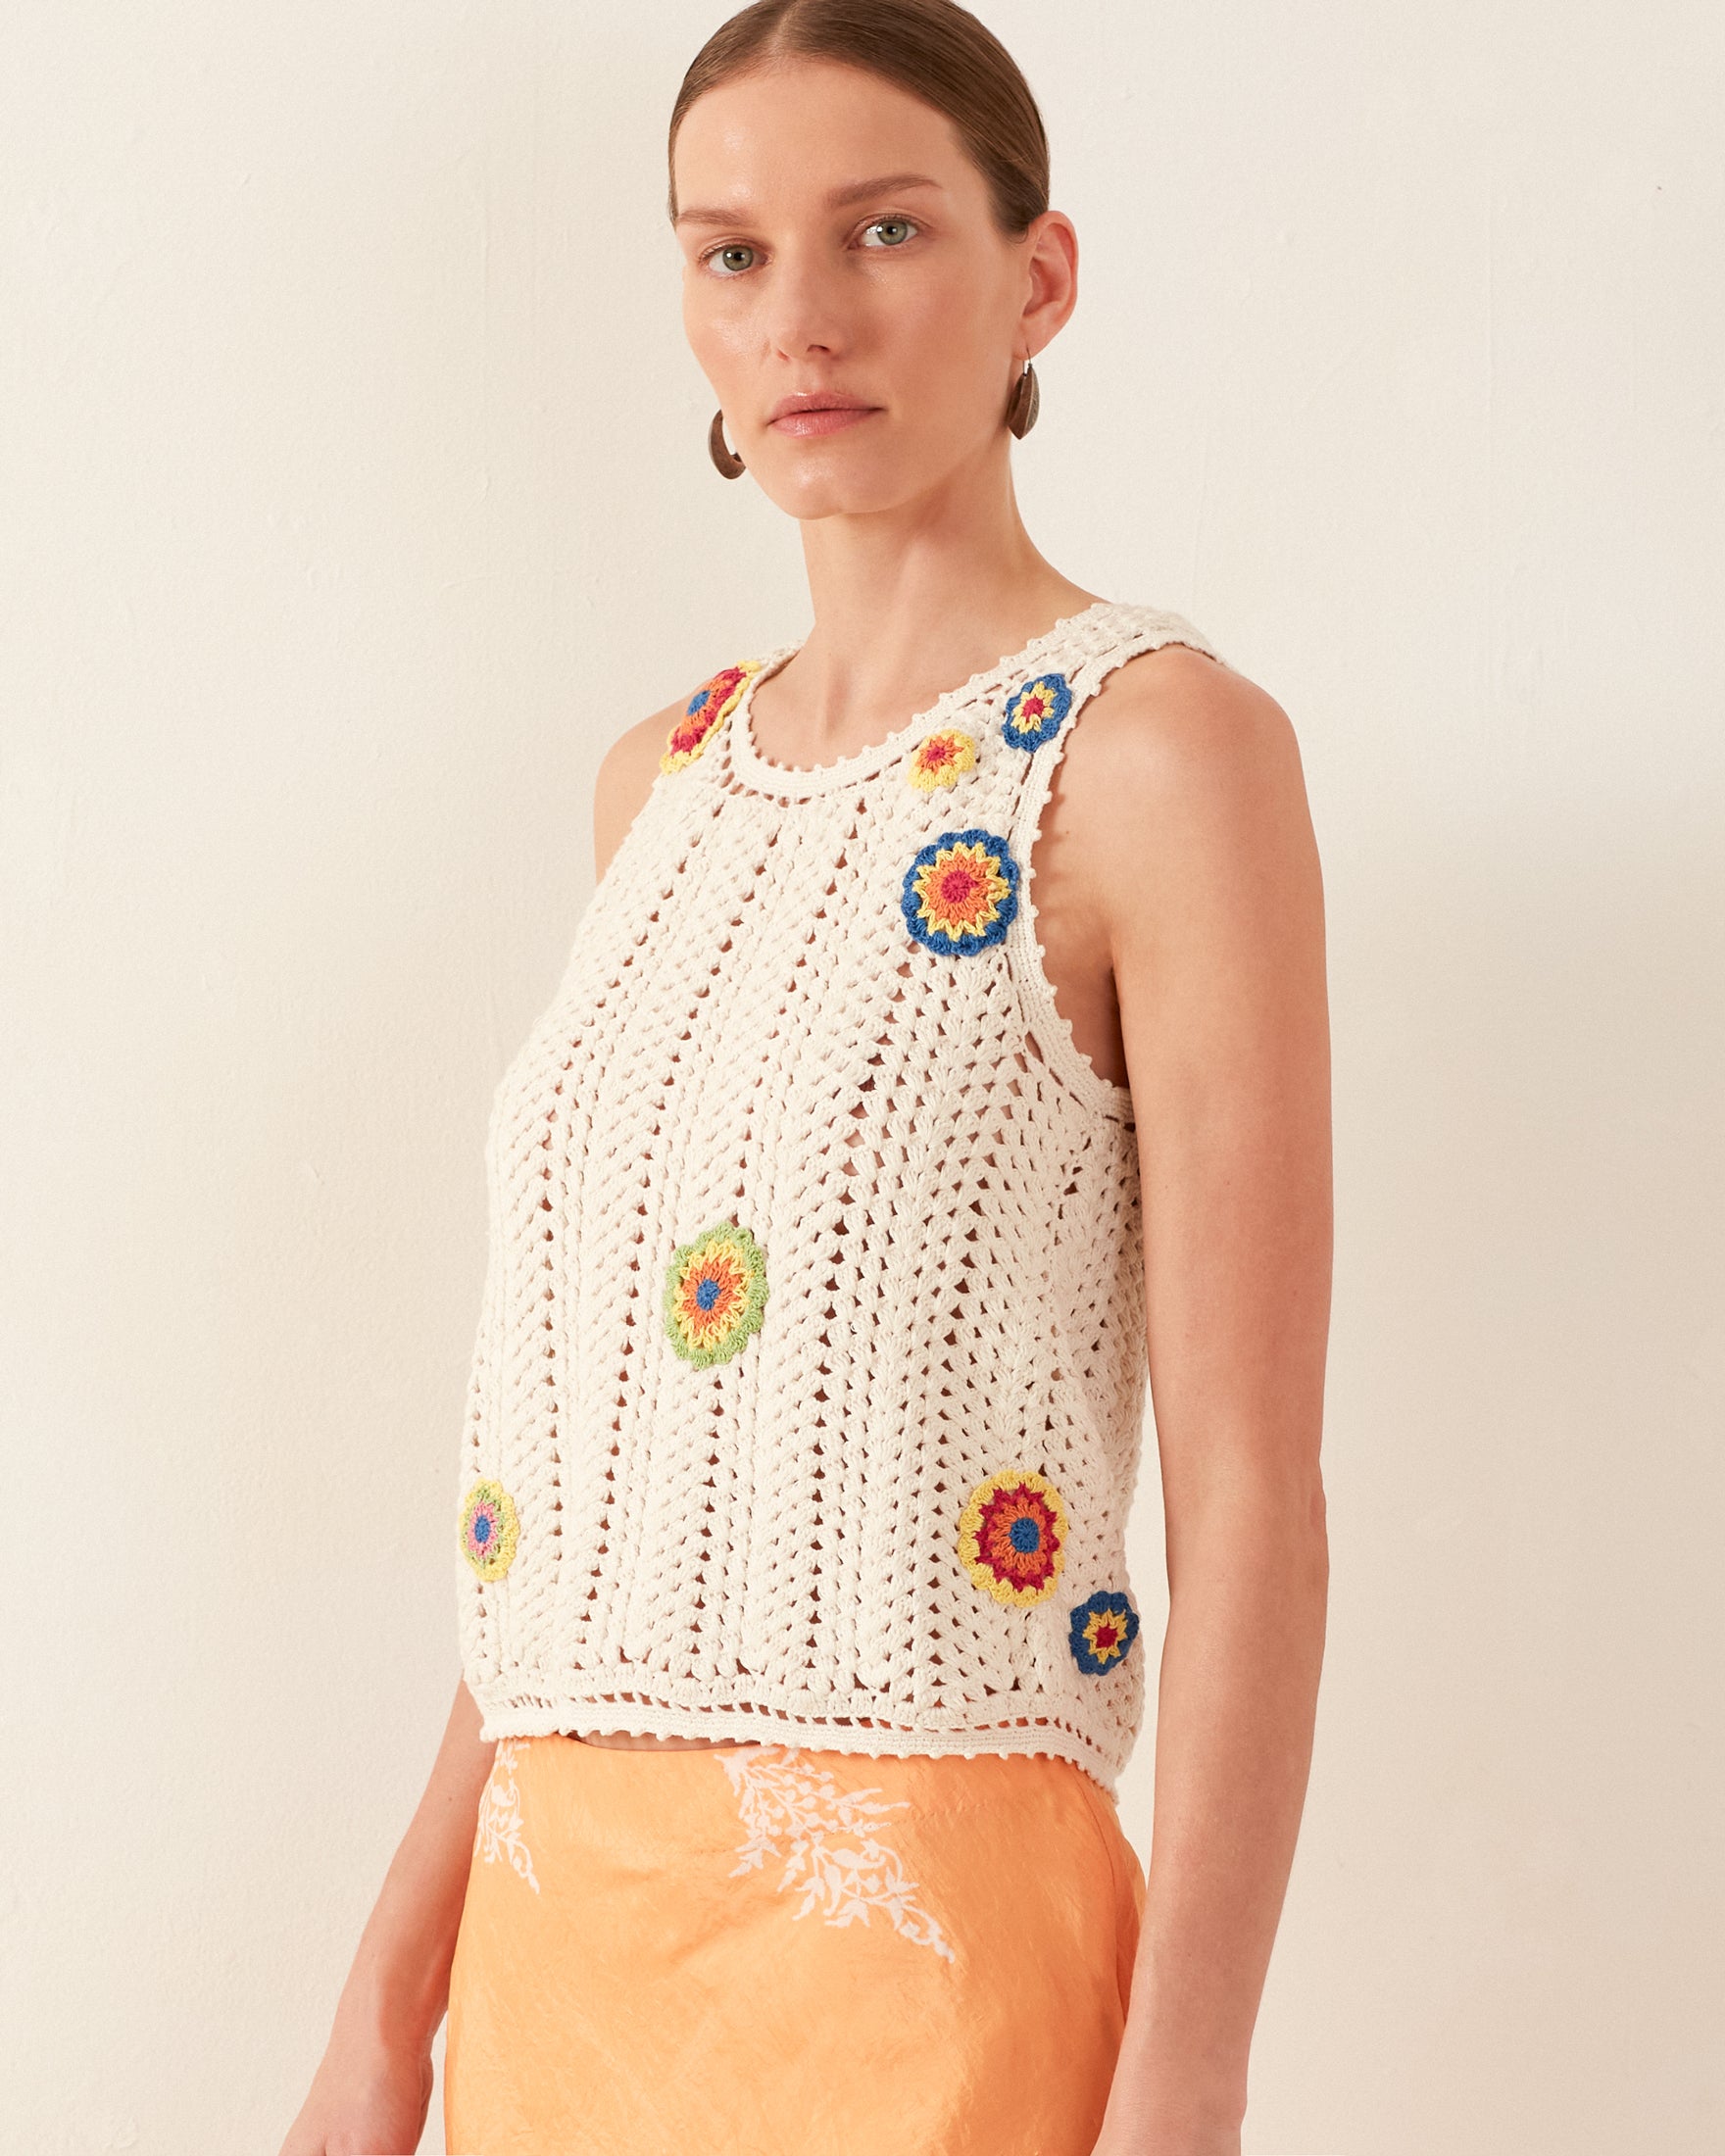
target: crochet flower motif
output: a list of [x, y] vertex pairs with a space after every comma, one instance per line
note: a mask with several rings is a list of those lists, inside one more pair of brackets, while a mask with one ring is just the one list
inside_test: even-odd
[[969, 733], [958, 728], [947, 728], [931, 732], [918, 743], [911, 758], [907, 775], [912, 786], [926, 792], [956, 785], [960, 776], [974, 767], [977, 760], [977, 743]]
[[1005, 839], [986, 830], [972, 827], [942, 833], [916, 853], [904, 877], [901, 906], [909, 930], [918, 941], [942, 955], [970, 955], [1003, 940], [1018, 906], [1019, 869]]
[[1064, 674], [1052, 671], [1021, 684], [1007, 701], [1002, 730], [1005, 739], [1027, 751], [1033, 751], [1057, 732], [1071, 706], [1072, 692]]
[[1005, 1606], [1031, 1606], [1054, 1593], [1064, 1559], [1067, 1519], [1063, 1500], [1050, 1480], [1031, 1470], [1006, 1470], [988, 1477], [973, 1490], [961, 1514], [958, 1552], [976, 1586]]
[[501, 1740], [496, 1748], [491, 1771], [481, 1795], [473, 1852], [487, 1863], [504, 1861], [538, 1893], [540, 1889], [529, 1852], [522, 1838], [519, 1795], [515, 1777], [518, 1759], [517, 1740]]
[[760, 1329], [767, 1293], [764, 1250], [748, 1229], [723, 1220], [675, 1250], [667, 1267], [665, 1299], [665, 1324], [677, 1352], [693, 1364], [704, 1366], [730, 1358], [742, 1348], [750, 1335]]
[[740, 701], [750, 676], [760, 670], [763, 661], [747, 661], [719, 671], [694, 693], [682, 715], [667, 733], [666, 747], [660, 760], [661, 770], [668, 772], [680, 769], [695, 760]]
[[904, 1936], [953, 1962], [957, 1957], [935, 1919], [913, 1901], [917, 1882], [908, 1876], [901, 1858], [870, 1827], [869, 1820], [906, 1805], [909, 1800], [877, 1801], [879, 1788], [846, 1790], [796, 1747], [781, 1745], [719, 1750], [715, 1755], [732, 1783], [747, 1835], [730, 1877], [762, 1869], [768, 1857], [784, 1861], [776, 1891], [802, 1887], [802, 1899], [792, 1918], [800, 1920], [819, 1905], [828, 1925], [869, 1924], [873, 1912], [881, 1912]]
[[1140, 1618], [1123, 1592], [1102, 1589], [1070, 1612], [1070, 1645], [1081, 1670], [1088, 1674], [1102, 1674], [1120, 1665], [1140, 1629]]
[[480, 1580], [500, 1579], [509, 1569], [517, 1549], [519, 1529], [518, 1511], [508, 1492], [495, 1480], [482, 1480], [474, 1484], [464, 1501], [460, 1526], [461, 1546], [469, 1565]]

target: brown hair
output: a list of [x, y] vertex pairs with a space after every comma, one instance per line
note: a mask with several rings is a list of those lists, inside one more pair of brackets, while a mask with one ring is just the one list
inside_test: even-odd
[[996, 224], [1010, 237], [1021, 237], [1032, 220], [1049, 207], [1049, 147], [1039, 108], [1018, 66], [992, 32], [955, 0], [756, 0], [721, 24], [696, 55], [681, 83], [668, 127], [669, 215], [675, 219], [674, 144], [682, 119], [695, 99], [727, 79], [785, 58], [820, 58], [857, 67], [889, 80], [937, 109], [953, 122], [974, 164], [987, 181]]

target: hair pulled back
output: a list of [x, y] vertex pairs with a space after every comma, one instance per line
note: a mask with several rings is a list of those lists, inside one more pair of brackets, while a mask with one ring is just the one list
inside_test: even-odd
[[696, 55], [680, 85], [668, 128], [669, 215], [675, 219], [674, 146], [681, 122], [695, 99], [732, 77], [790, 59], [821, 58], [872, 73], [926, 102], [949, 118], [987, 184], [996, 224], [1007, 236], [1018, 238], [1049, 206], [1050, 167], [1048, 142], [1040, 111], [1020, 69], [996, 36], [957, 0], [756, 0], [721, 24]]

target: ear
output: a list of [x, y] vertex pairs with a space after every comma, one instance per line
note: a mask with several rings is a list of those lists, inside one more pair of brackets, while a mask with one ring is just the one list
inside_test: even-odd
[[1053, 340], [1074, 311], [1077, 297], [1078, 243], [1075, 227], [1066, 214], [1051, 209], [1034, 220], [1019, 244], [1024, 250], [1025, 297], [1017, 324], [1021, 348], [1032, 360]]

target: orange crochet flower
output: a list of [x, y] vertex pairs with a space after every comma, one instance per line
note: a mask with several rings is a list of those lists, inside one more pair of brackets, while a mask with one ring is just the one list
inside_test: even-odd
[[660, 760], [662, 771], [674, 771], [693, 761], [740, 702], [749, 678], [761, 668], [762, 661], [745, 661], [715, 675], [694, 694], [680, 718], [667, 734], [667, 745]]

